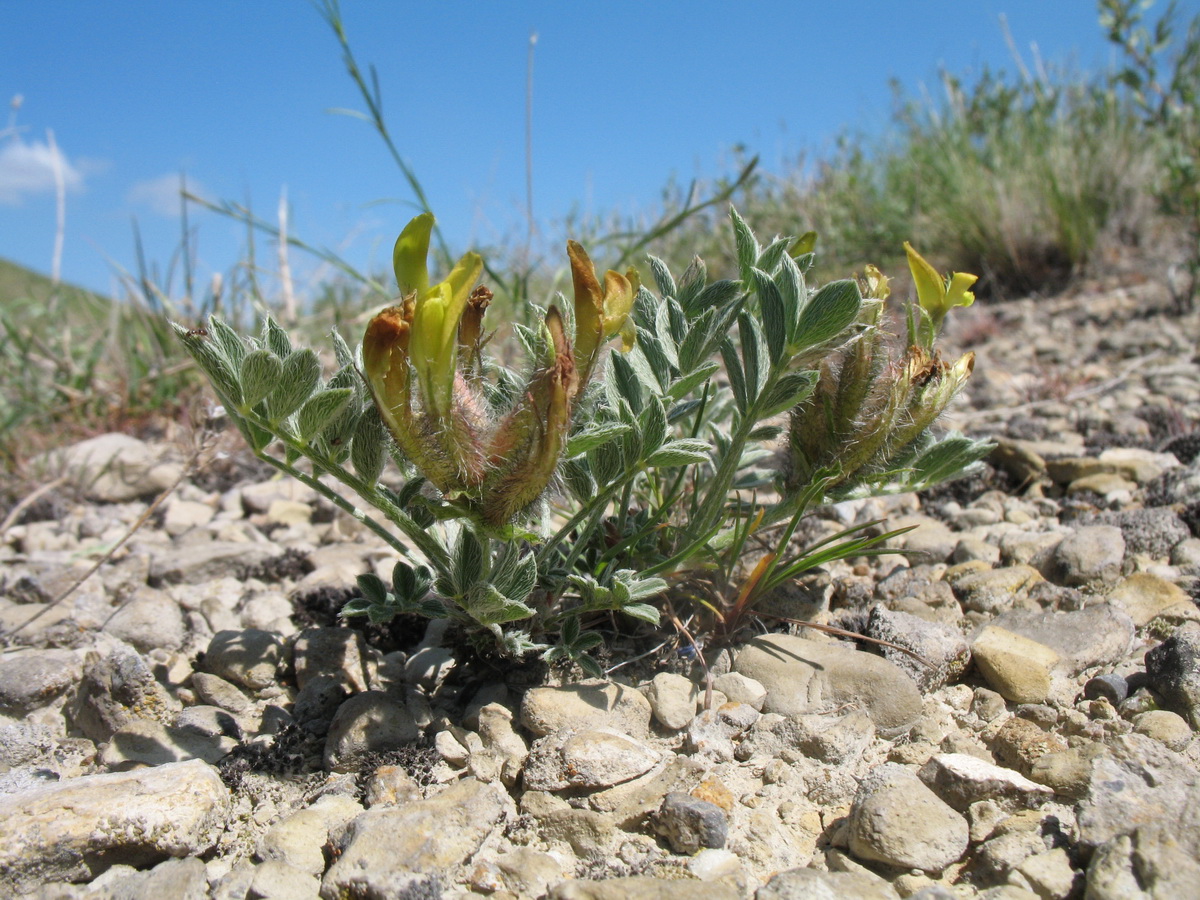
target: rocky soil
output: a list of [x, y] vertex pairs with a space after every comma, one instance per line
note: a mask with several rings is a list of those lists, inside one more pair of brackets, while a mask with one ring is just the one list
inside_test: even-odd
[[661, 655], [615, 669], [609, 682], [580, 682], [535, 666], [501, 666], [471, 653], [439, 623], [347, 628], [335, 615], [364, 570], [389, 576], [392, 558], [369, 533], [300, 486], [254, 471], [231, 485], [232, 464], [186, 480], [135, 535], [61, 603], [52, 603], [118, 542], [180, 470], [171, 449], [112, 434], [63, 450], [47, 469], [68, 479], [18, 512], [0, 542], [0, 626], [8, 640], [0, 665], [0, 895], [48, 898], [577, 898], [1024, 898], [1200, 898], [1200, 447], [1199, 316], [1165, 316], [1161, 292], [1146, 284], [1100, 286], [1065, 297], [974, 308], [958, 319], [955, 340], [978, 351], [976, 374], [952, 424], [999, 441], [982, 473], [932, 493], [841, 504], [809, 522], [808, 538], [886, 516], [889, 527], [917, 524], [891, 555], [837, 564], [771, 600], [775, 613], [852, 627], [917, 651], [934, 665], [804, 630], [760, 634], [727, 651], [710, 646], [711, 697], [694, 660]]

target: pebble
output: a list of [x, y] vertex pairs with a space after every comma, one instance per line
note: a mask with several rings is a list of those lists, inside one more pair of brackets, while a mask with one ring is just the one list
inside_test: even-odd
[[1130, 617], [1137, 627], [1142, 627], [1159, 617], [1176, 621], [1188, 619], [1200, 620], [1200, 612], [1187, 593], [1177, 585], [1152, 573], [1138, 572], [1120, 581], [1108, 593], [1109, 601], [1121, 607]]
[[278, 636], [272, 633], [255, 629], [218, 631], [208, 644], [203, 663], [204, 670], [228, 681], [254, 691], [265, 689], [275, 684], [283, 653], [283, 645]]
[[367, 690], [370, 685], [365, 665], [366, 652], [361, 634], [356, 630], [329, 627], [302, 630], [296, 637], [293, 647], [293, 664], [298, 687], [303, 690], [312, 678], [338, 678], [346, 690], [353, 693]]
[[214, 769], [202, 761], [196, 760], [122, 773], [87, 775], [21, 793], [0, 796], [0, 888], [12, 895], [31, 890], [41, 883], [54, 880], [84, 881], [115, 864], [147, 865], [172, 857], [200, 855], [213, 847], [225, 826], [231, 795]]
[[724, 847], [728, 838], [728, 824], [725, 810], [713, 803], [699, 799], [682, 792], [672, 792], [667, 794], [655, 817], [653, 826], [656, 832], [665, 838], [676, 853], [693, 854], [703, 848], [719, 849]]
[[821, 642], [788, 635], [768, 635], [753, 639], [740, 650], [734, 664], [735, 670], [760, 682], [768, 692], [762, 710], [786, 715], [819, 712], [824, 708], [850, 703], [861, 706], [869, 715], [882, 736], [892, 738], [909, 731], [920, 717], [922, 709], [920, 693], [911, 678], [895, 664], [881, 658], [829, 642]]
[[645, 690], [645, 695], [649, 701], [655, 721], [668, 730], [677, 731], [686, 727], [695, 716], [699, 699], [699, 691], [695, 683], [689, 679], [673, 673], [662, 672], [655, 676]]
[[1145, 653], [1146, 671], [1150, 684], [1162, 697], [1165, 703], [1173, 710], [1188, 719], [1193, 728], [1200, 728], [1200, 624], [1188, 623], [1178, 628], [1167, 640]]
[[891, 611], [881, 604], [872, 608], [865, 632], [868, 637], [890, 642], [923, 658], [919, 660], [899, 649], [887, 646], [880, 648], [882, 656], [904, 670], [924, 694], [956, 680], [965, 670], [971, 661], [971, 652], [969, 644], [958, 630], [940, 622], [931, 622], [900, 611]]
[[82, 673], [82, 665], [78, 654], [70, 650], [52, 649], [27, 649], [7, 652], [0, 657], [0, 708], [18, 716], [51, 702], [68, 688], [78, 683]]
[[988, 799], [1007, 811], [1038, 806], [1053, 797], [1053, 791], [1044, 785], [1035, 782], [1013, 770], [1002, 767], [970, 755], [954, 753], [944, 753], [933, 756], [920, 770], [918, 775], [941, 799], [958, 811], [964, 812], [974, 803]]
[[969, 829], [966, 819], [943, 801], [905, 767], [889, 763], [875, 768], [860, 785], [849, 815], [849, 849], [859, 859], [910, 869], [938, 872], [960, 859], [968, 847]]
[[513, 802], [503, 788], [467, 778], [431, 797], [402, 806], [375, 807], [357, 816], [346, 828], [337, 860], [324, 875], [321, 896], [412, 897], [440, 895], [439, 886], [455, 866], [465, 863], [494, 830], [502, 829], [506, 819], [516, 814]]
[[1135, 732], [1157, 740], [1172, 750], [1180, 752], [1186, 748], [1193, 736], [1193, 732], [1187, 721], [1181, 716], [1167, 710], [1150, 710], [1134, 716], [1133, 723]]
[[352, 696], [340, 705], [328, 728], [324, 751], [324, 763], [327, 770], [338, 772], [351, 772], [366, 753], [398, 749], [416, 740], [420, 732], [409, 711], [382, 691], [366, 691]]
[[1110, 525], [1094, 525], [1078, 528], [1059, 543], [1054, 554], [1054, 561], [1058, 575], [1066, 585], [1086, 585], [1097, 582], [1111, 582], [1119, 575], [1126, 551], [1125, 538], [1120, 528]]
[[649, 701], [636, 689], [615, 682], [574, 684], [558, 687], [537, 687], [526, 692], [521, 707], [521, 725], [537, 736], [544, 736], [560, 729], [601, 726], [608, 727], [635, 738], [648, 737], [652, 710]]
[[155, 446], [128, 435], [117, 433], [108, 433], [50, 452], [47, 456], [49, 466], [67, 475], [73, 485], [82, 490], [88, 499], [105, 503], [120, 503], [156, 495], [175, 484], [183, 469], [180, 462], [169, 457], [161, 446]]
[[107, 632], [143, 652], [159, 648], [175, 650], [183, 646], [186, 634], [186, 627], [183, 612], [177, 603], [163, 592], [143, 586], [110, 617], [105, 626]]
[[976, 665], [990, 687], [1007, 700], [1018, 703], [1039, 703], [1046, 699], [1051, 685], [1051, 673], [1060, 661], [1059, 654], [1045, 645], [1000, 627], [990, 625], [983, 629], [972, 643], [971, 650]]

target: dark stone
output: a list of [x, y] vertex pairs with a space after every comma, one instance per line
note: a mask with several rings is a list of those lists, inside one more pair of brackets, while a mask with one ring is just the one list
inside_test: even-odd
[[1084, 697], [1090, 700], [1105, 698], [1115, 707], [1125, 700], [1129, 693], [1129, 686], [1124, 676], [1113, 673], [1090, 678], [1084, 685]]
[[1163, 699], [1167, 706], [1187, 718], [1195, 729], [1200, 727], [1200, 626], [1195, 623], [1187, 623], [1176, 630], [1170, 638], [1145, 654], [1146, 670], [1152, 687]]
[[694, 797], [684, 792], [672, 792], [667, 794], [654, 820], [655, 830], [666, 839], [676, 853], [691, 854], [702, 848], [724, 848], [728, 834], [728, 824], [725, 811], [715, 804]]

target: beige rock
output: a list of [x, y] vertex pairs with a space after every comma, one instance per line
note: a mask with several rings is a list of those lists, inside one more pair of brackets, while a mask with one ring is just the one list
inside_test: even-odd
[[125, 773], [90, 775], [0, 797], [0, 891], [10, 897], [52, 880], [89, 880], [115, 863], [143, 866], [175, 856], [199, 855], [211, 848], [223, 830], [231, 798], [215, 769], [203, 762], [196, 760]]
[[1020, 703], [1039, 703], [1045, 700], [1050, 690], [1052, 671], [1059, 661], [1059, 655], [1051, 648], [996, 626], [987, 626], [976, 638], [972, 645], [972, 653], [976, 664], [990, 686], [1009, 701]]
[[1141, 627], [1159, 617], [1174, 621], [1187, 620], [1200, 621], [1200, 611], [1181, 587], [1153, 573], [1139, 572], [1119, 581], [1109, 593], [1109, 601], [1124, 609], [1137, 626]]

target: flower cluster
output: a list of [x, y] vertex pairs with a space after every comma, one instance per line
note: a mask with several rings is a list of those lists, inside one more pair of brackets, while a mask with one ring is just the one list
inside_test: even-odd
[[509, 408], [495, 412], [488, 403], [479, 351], [484, 340], [483, 316], [492, 294], [484, 287], [475, 287], [484, 266], [478, 254], [466, 253], [443, 280], [430, 285], [427, 258], [434, 217], [427, 213], [413, 219], [398, 238], [392, 256], [401, 299], [371, 319], [363, 340], [363, 371], [380, 413], [400, 449], [446, 500], [460, 505], [491, 527], [510, 523], [546, 490], [564, 449], [576, 401], [594, 373], [600, 352], [608, 339], [620, 333], [626, 350], [632, 346], [634, 333], [630, 316], [635, 288], [629, 277], [608, 270], [602, 285], [584, 248], [573, 241], [567, 245], [574, 286], [574, 337], [567, 336], [563, 314], [553, 304], [543, 316], [538, 354], [529, 377]]

